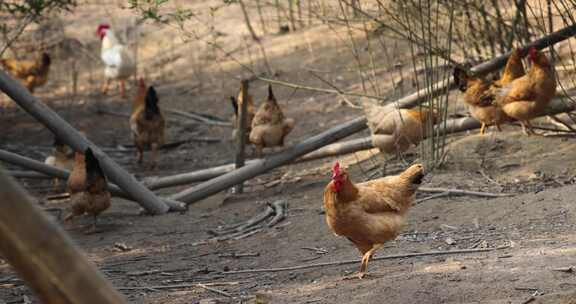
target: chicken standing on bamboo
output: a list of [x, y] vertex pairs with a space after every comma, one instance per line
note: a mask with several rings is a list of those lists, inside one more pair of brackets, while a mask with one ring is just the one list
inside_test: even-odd
[[406, 221], [407, 212], [414, 202], [415, 193], [422, 182], [425, 174], [422, 165], [418, 164], [413, 165], [397, 176], [389, 176], [362, 183], [355, 184], [351, 181], [347, 171], [336, 162], [332, 170], [332, 179], [324, 190], [323, 201], [325, 212], [326, 221], [330, 229], [337, 235], [346, 237], [355, 245], [362, 255], [361, 267], [357, 277], [364, 278], [369, 260], [376, 250], [382, 247], [384, 243], [397, 237]]
[[139, 79], [138, 93], [133, 103], [132, 112], [129, 123], [133, 138], [137, 151], [138, 163], [142, 163], [145, 148], [150, 148], [152, 156], [151, 167], [155, 168], [157, 164], [158, 151], [165, 141], [165, 120], [162, 112], [158, 105], [159, 99], [155, 89], [151, 86], [147, 88], [143, 79]]
[[131, 52], [126, 46], [122, 44], [114, 32], [108, 24], [100, 24], [97, 29], [97, 35], [102, 41], [101, 54], [101, 58], [105, 66], [105, 72], [104, 70], [105, 80], [101, 90], [103, 94], [107, 94], [110, 83], [113, 80], [119, 80], [121, 97], [126, 97], [125, 81], [136, 72], [136, 66], [135, 61]]
[[399, 155], [407, 150], [412, 146], [416, 146], [422, 141], [426, 134], [428, 127], [433, 126], [437, 121], [437, 114], [434, 110], [426, 109], [399, 109], [389, 110], [385, 107], [376, 105], [370, 101], [365, 101], [363, 106], [369, 128], [371, 132], [372, 143], [376, 147], [385, 155]]
[[459, 88], [464, 93], [463, 102], [468, 105], [471, 116], [481, 122], [481, 127], [480, 134], [485, 135], [486, 127], [494, 125], [501, 132], [500, 124], [513, 120], [497, 105], [485, 102], [485, 97], [492, 91], [508, 84], [514, 80], [525, 75], [524, 67], [522, 63], [522, 59], [523, 55], [521, 49], [514, 49], [511, 54], [504, 69], [503, 73], [500, 79], [492, 83], [481, 77], [472, 77], [463, 69], [456, 67], [453, 74], [455, 81]]
[[0, 63], [6, 70], [10, 74], [14, 77], [20, 80], [23, 85], [32, 93], [34, 92], [35, 88], [42, 86], [47, 82], [51, 64], [51, 59], [48, 53], [44, 52], [34, 60], [1, 59], [0, 58]]
[[485, 102], [498, 106], [502, 109], [505, 114], [519, 121], [525, 134], [530, 135], [535, 134], [531, 124], [530, 120], [535, 118], [544, 114], [545, 109], [555, 95], [557, 85], [554, 68], [549, 61], [546, 55], [539, 51], [532, 46], [528, 51], [528, 57], [532, 65], [527, 74], [519, 78], [513, 80], [507, 84], [493, 90], [489, 96], [485, 97]]
[[91, 228], [86, 233], [92, 233], [96, 232], [97, 219], [98, 215], [110, 207], [111, 203], [111, 196], [108, 190], [106, 178], [98, 160], [90, 148], [87, 148], [85, 153], [76, 152], [75, 156], [74, 167], [68, 179], [68, 187], [72, 206], [70, 212], [65, 218], [65, 222], [69, 222], [75, 217], [87, 214], [93, 217], [93, 223]]
[[263, 154], [263, 148], [270, 147], [283, 146], [285, 141], [285, 137], [293, 130], [295, 123], [294, 119], [285, 117], [273, 93], [271, 85], [268, 85], [268, 96], [267, 101], [262, 104], [256, 113], [252, 122], [252, 129], [250, 133], [249, 140], [255, 147], [256, 157], [261, 158]]

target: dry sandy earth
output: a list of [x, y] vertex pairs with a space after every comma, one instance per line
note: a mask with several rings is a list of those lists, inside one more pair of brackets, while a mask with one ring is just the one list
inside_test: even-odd
[[[335, 237], [326, 227], [321, 209], [322, 191], [329, 178], [329, 167], [335, 159], [327, 159], [279, 168], [248, 182], [244, 195], [219, 194], [192, 205], [187, 213], [158, 216], [140, 216], [136, 204], [114, 199], [112, 208], [101, 216], [101, 233], [86, 236], [79, 230], [68, 231], [72, 238], [131, 303], [256, 303], [308, 303], [523, 303], [532, 296], [569, 291], [576, 287], [575, 273], [554, 270], [576, 264], [576, 189], [575, 183], [576, 155], [572, 138], [520, 136], [518, 128], [507, 125], [504, 132], [480, 137], [474, 132], [451, 138], [446, 163], [427, 177], [425, 186], [512, 193], [513, 197], [491, 199], [468, 196], [439, 197], [414, 206], [403, 234], [378, 252], [377, 256], [463, 249], [506, 248], [482, 252], [393, 259], [371, 262], [367, 279], [344, 281], [342, 277], [357, 270], [357, 263], [295, 270], [232, 274], [231, 271], [295, 266], [359, 258], [355, 248], [346, 240]], [[149, 171], [135, 164], [135, 154], [117, 148], [131, 143], [127, 118], [104, 114], [97, 114], [98, 110], [127, 112], [130, 102], [117, 96], [103, 97], [96, 92], [102, 69], [97, 63], [78, 54], [81, 75], [78, 96], [70, 97], [69, 61], [56, 61], [53, 79], [37, 95], [74, 125], [85, 130], [95, 143], [113, 150], [110, 155], [138, 178], [192, 171], [230, 162], [233, 154], [229, 140], [231, 129], [197, 124], [172, 116], [180, 121], [169, 126], [170, 142], [187, 139], [203, 139], [163, 151], [158, 171]], [[227, 120], [231, 114], [227, 96], [236, 94], [238, 80], [248, 74], [235, 63], [202, 43], [179, 41], [177, 31], [146, 25], [140, 29], [139, 51], [141, 73], [158, 87], [163, 108], [208, 113]], [[325, 86], [307, 70], [319, 73], [347, 91], [360, 90], [353, 58], [340, 39], [346, 39], [345, 31], [321, 25], [284, 36], [269, 34], [263, 38], [269, 61], [280, 79], [321, 87]], [[287, 140], [290, 145], [357, 116], [360, 111], [342, 105], [334, 95], [278, 87], [276, 91], [288, 117], [297, 117], [297, 127]], [[21, 111], [9, 105], [1, 111], [0, 148], [41, 160], [48, 154], [52, 140], [49, 131]], [[287, 218], [273, 228], [266, 228], [246, 238], [221, 242], [203, 242], [211, 237], [208, 230], [245, 220], [262, 211], [267, 203], [286, 199], [289, 205]], [[92, 29], [117, 6], [111, 2], [105, 6], [86, 4], [64, 19], [66, 35], [81, 41], [93, 55], [98, 56], [98, 43]], [[218, 15], [227, 22], [218, 24], [222, 42], [242, 62], [256, 61], [254, 69], [264, 71], [256, 46], [249, 52], [244, 51], [244, 26], [237, 8], [223, 8]], [[8, 303], [24, 303], [23, 296], [34, 297], [4, 261], [0, 260], [0, 299]], [[360, 181], [372, 165], [371, 151], [340, 157], [343, 162], [350, 165], [353, 178]], [[382, 95], [393, 97], [402, 94], [388, 89], [395, 77], [388, 75], [392, 65], [381, 55], [377, 74], [382, 80]], [[21, 180], [22, 184], [38, 198], [54, 193], [49, 180]], [[116, 9], [113, 20], [118, 27], [133, 24], [128, 11]], [[258, 101], [264, 97], [265, 83], [253, 82], [253, 93]], [[200, 12], [220, 1], [188, 1]], [[199, 287], [193, 283], [206, 283], [231, 297]], [[177, 187], [160, 191], [167, 195], [185, 187]], [[402, 90], [411, 90], [406, 80]], [[88, 219], [79, 219], [78, 224], [89, 223]], [[419, 192], [418, 198], [430, 195]], [[555, 298], [548, 303], [561, 303]]]

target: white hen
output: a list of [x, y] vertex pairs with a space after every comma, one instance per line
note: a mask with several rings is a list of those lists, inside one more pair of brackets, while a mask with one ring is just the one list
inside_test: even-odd
[[124, 45], [119, 40], [108, 24], [100, 24], [97, 29], [97, 34], [102, 41], [101, 58], [105, 66], [105, 82], [102, 87], [102, 93], [106, 95], [109, 85], [112, 80], [118, 80], [120, 83], [120, 88], [121, 96], [125, 98], [125, 80], [127, 79], [136, 72], [136, 65], [130, 50]]

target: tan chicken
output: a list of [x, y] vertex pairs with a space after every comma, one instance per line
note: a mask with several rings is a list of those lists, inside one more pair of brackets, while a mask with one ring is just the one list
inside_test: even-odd
[[107, 186], [106, 178], [101, 168], [98, 160], [95, 156], [90, 148], [87, 148], [84, 154], [76, 151], [75, 158], [74, 167], [68, 179], [68, 186], [72, 205], [70, 214], [65, 217], [65, 222], [69, 222], [75, 217], [87, 214], [93, 216], [93, 224], [88, 233], [96, 232], [97, 216], [111, 206], [111, 196]]
[[238, 112], [240, 107], [242, 106], [243, 101], [242, 97], [244, 93], [247, 96], [246, 101], [247, 99], [246, 111], [247, 109], [246, 122], [246, 139], [249, 140], [249, 135], [252, 129], [252, 122], [254, 118], [255, 114], [253, 99], [249, 92], [249, 82], [246, 80], [242, 80], [240, 91], [237, 98], [235, 98], [232, 96], [230, 97], [234, 112], [233, 122], [234, 128], [232, 132], [232, 140], [236, 140], [239, 124]]
[[32, 93], [34, 92], [35, 88], [42, 86], [47, 82], [51, 63], [51, 59], [48, 53], [43, 52], [40, 57], [34, 60], [0, 59], [0, 64], [14, 77], [20, 80], [23, 85]]
[[494, 94], [488, 99], [492, 99], [494, 104], [500, 107], [509, 116], [520, 121], [524, 133], [528, 135], [535, 134], [531, 124], [530, 120], [543, 114], [546, 107], [555, 95], [556, 89], [556, 79], [554, 70], [546, 55], [532, 47], [528, 51], [529, 60], [533, 64], [527, 74], [521, 77], [516, 79], [496, 90]]
[[369, 260], [376, 250], [386, 242], [396, 238], [405, 224], [407, 213], [414, 201], [415, 193], [425, 176], [423, 166], [419, 164], [413, 165], [397, 176], [389, 176], [358, 184], [353, 183], [345, 169], [340, 168], [340, 164], [336, 162], [332, 170], [332, 180], [324, 190], [323, 200], [327, 224], [336, 235], [347, 237], [355, 245], [362, 255], [362, 260], [358, 278], [364, 278]]
[[268, 96], [267, 101], [262, 104], [256, 113], [252, 122], [252, 129], [250, 133], [249, 140], [255, 147], [256, 157], [261, 158], [263, 153], [263, 148], [270, 147], [283, 146], [284, 144], [285, 137], [293, 130], [295, 123], [294, 119], [285, 117], [273, 93], [271, 85], [268, 86]]
[[129, 122], [134, 142], [137, 150], [138, 163], [142, 163], [143, 159], [144, 149], [150, 148], [152, 155], [151, 167], [153, 168], [157, 165], [158, 152], [159, 148], [164, 144], [165, 136], [165, 121], [164, 116], [158, 105], [159, 100], [155, 89], [151, 86], [147, 88], [142, 78], [139, 82], [138, 94], [134, 100], [131, 117]]
[[[372, 134], [372, 142], [375, 147], [379, 148], [382, 153], [388, 155], [398, 155], [406, 151], [412, 146], [416, 146], [422, 141], [426, 134], [427, 126], [434, 125], [437, 121], [437, 114], [434, 110], [406, 109], [399, 109], [390, 111], [384, 107], [376, 105], [369, 101], [365, 101], [363, 106], [369, 128]], [[428, 123], [432, 120], [432, 124]]]
[[481, 127], [480, 134], [484, 136], [487, 126], [494, 125], [501, 132], [501, 124], [512, 120], [498, 105], [485, 102], [486, 96], [490, 96], [496, 90], [516, 79], [525, 75], [525, 71], [522, 62], [523, 54], [520, 49], [514, 49], [509, 57], [506, 65], [503, 71], [501, 78], [491, 83], [485, 79], [480, 77], [472, 77], [468, 75], [466, 71], [457, 67], [454, 71], [454, 78], [460, 89], [464, 94], [463, 102], [468, 105], [471, 116], [481, 122]]
[[[46, 158], [44, 162], [46, 164], [52, 166], [69, 171], [73, 170], [74, 162], [74, 158], [75, 152], [69, 146], [61, 142], [61, 140], [57, 137], [55, 137], [53, 145], [54, 147], [51, 155]], [[56, 188], [60, 187], [59, 186], [59, 179], [55, 178], [53, 183]]]
[[468, 107], [471, 115], [481, 123], [480, 135], [484, 135], [488, 126], [495, 126], [501, 132], [501, 124], [511, 120], [511, 118], [507, 116], [499, 106], [485, 102], [485, 96], [489, 95], [492, 84], [484, 78], [468, 76], [467, 72], [457, 67], [454, 70], [454, 74], [455, 81], [458, 85], [460, 90], [464, 93], [463, 101]]

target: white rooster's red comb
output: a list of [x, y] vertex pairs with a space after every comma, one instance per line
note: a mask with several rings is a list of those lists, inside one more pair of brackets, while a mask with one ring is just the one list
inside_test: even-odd
[[110, 28], [110, 25], [105, 23], [103, 24], [99, 24], [97, 28], [97, 32], [96, 30], [97, 35], [101, 35], [102, 31]]

